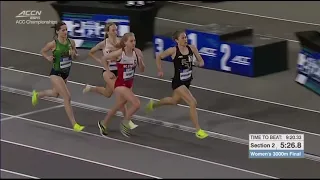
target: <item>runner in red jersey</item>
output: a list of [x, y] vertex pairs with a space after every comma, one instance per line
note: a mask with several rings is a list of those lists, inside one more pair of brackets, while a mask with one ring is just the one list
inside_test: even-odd
[[107, 125], [112, 117], [114, 116], [117, 111], [124, 107], [127, 102], [130, 102], [131, 106], [128, 110], [124, 117], [123, 121], [121, 123], [121, 132], [124, 136], [129, 137], [130, 135], [130, 129], [129, 122], [132, 116], [140, 107], [140, 101], [135, 95], [132, 91], [133, 84], [134, 80], [134, 76], [136, 67], [138, 66], [141, 72], [144, 72], [145, 64], [144, 66], [142, 51], [134, 47], [136, 43], [134, 34], [130, 32], [125, 34], [122, 38], [120, 43], [122, 47], [121, 49], [112, 52], [103, 57], [102, 61], [117, 61], [118, 75], [114, 87], [114, 92], [116, 96], [116, 103], [114, 107], [109, 111], [107, 115], [103, 121], [99, 121], [98, 125], [102, 135], [107, 135]]
[[[118, 76], [118, 72], [116, 64], [116, 62], [109, 63], [106, 61], [101, 62], [101, 58], [95, 56], [95, 52], [102, 50], [104, 56], [109, 53], [116, 50], [120, 49], [120, 39], [122, 38], [118, 38], [117, 29], [117, 25], [113, 22], [108, 22], [105, 26], [105, 39], [99, 43], [94, 47], [90, 50], [89, 55], [91, 58], [103, 66], [102, 76], [106, 83], [106, 87], [92, 86], [88, 84], [87, 83], [84, 89], [83, 88], [83, 93], [86, 93], [91, 92], [100, 94], [108, 98], [112, 96], [114, 88], [116, 77]], [[138, 126], [131, 121], [130, 120], [130, 125], [131, 129], [134, 129]], [[125, 106], [124, 108], [120, 110], [123, 114], [124, 116], [127, 111], [127, 109]]]

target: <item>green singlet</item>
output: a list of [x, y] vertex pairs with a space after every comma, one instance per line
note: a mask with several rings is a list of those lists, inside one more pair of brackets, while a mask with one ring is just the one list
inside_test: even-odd
[[55, 71], [67, 73], [70, 71], [72, 60], [71, 56], [69, 52], [72, 48], [72, 45], [69, 39], [67, 39], [67, 43], [66, 44], [62, 44], [57, 40], [55, 40], [56, 46], [55, 50], [53, 52], [54, 61], [53, 62], [53, 68]]

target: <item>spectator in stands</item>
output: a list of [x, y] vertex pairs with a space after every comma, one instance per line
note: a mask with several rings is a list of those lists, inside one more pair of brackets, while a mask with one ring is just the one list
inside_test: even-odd
[[129, 7], [135, 6], [138, 7], [145, 6], [146, 5], [150, 5], [154, 3], [156, 1], [127, 1], [126, 6]]

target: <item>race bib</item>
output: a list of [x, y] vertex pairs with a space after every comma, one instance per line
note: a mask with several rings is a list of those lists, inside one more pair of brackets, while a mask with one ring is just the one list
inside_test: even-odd
[[134, 69], [132, 68], [129, 68], [125, 69], [125, 70], [123, 74], [123, 79], [125, 80], [129, 80], [133, 78], [134, 76]]
[[180, 80], [185, 81], [190, 80], [192, 75], [192, 70], [190, 69], [183, 69], [185, 70], [181, 70], [180, 73]]
[[117, 66], [115, 62], [110, 62], [109, 64], [109, 68], [111, 71], [116, 70], [117, 70]]
[[63, 69], [71, 67], [71, 65], [72, 61], [70, 57], [62, 57], [60, 60], [60, 69]]

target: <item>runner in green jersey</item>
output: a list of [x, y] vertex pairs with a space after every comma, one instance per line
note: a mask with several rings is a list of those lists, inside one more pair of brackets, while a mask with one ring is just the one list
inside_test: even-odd
[[[50, 78], [53, 88], [49, 90], [46, 90], [38, 92], [34, 90], [32, 98], [32, 104], [35, 106], [38, 102], [38, 98], [49, 97], [57, 97], [60, 95], [64, 100], [64, 104], [66, 112], [71, 123], [73, 127], [74, 131], [78, 132], [83, 130], [85, 127], [80, 125], [76, 122], [71, 104], [71, 98], [69, 90], [67, 88], [66, 84], [69, 73], [71, 69], [72, 61], [77, 55], [77, 51], [75, 46], [75, 42], [67, 37], [67, 25], [63, 22], [59, 22], [54, 26], [55, 32], [55, 36], [54, 40], [46, 44], [46, 46], [41, 50], [41, 54], [50, 62], [53, 64], [50, 74]], [[51, 56], [46, 53], [51, 50], [52, 54]]]

